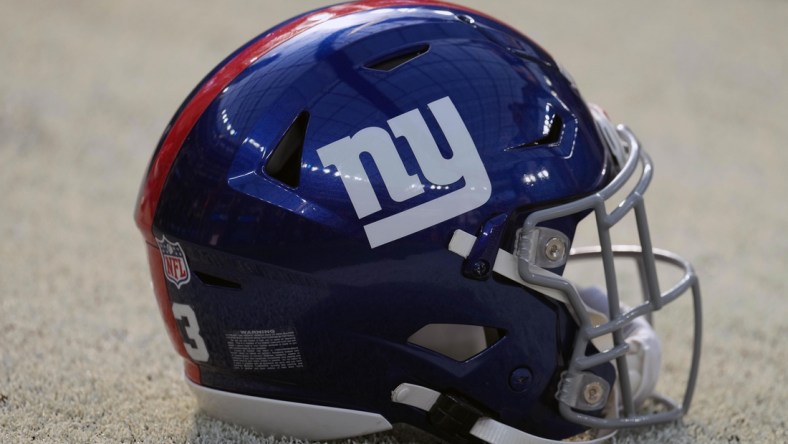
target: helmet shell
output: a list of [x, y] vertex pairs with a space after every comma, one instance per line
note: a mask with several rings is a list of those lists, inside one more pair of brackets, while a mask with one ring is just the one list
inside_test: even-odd
[[[500, 421], [541, 436], [560, 439], [583, 429], [561, 418], [553, 393], [578, 329], [565, 307], [500, 276], [475, 281], [462, 275], [463, 259], [446, 248], [455, 229], [477, 234], [485, 222], [505, 214], [500, 247], [512, 251], [514, 231], [531, 210], [597, 191], [609, 177], [609, 160], [584, 101], [551, 57], [531, 40], [498, 21], [461, 7], [430, 1], [372, 1], [317, 10], [266, 31], [226, 59], [192, 92], [165, 133], [141, 192], [137, 221], [148, 240], [166, 238], [182, 247], [194, 278], [186, 285], [162, 284], [159, 303], [176, 347], [189, 362], [189, 378], [205, 386], [238, 393], [382, 413], [390, 422], [408, 422], [441, 435], [419, 411], [391, 402], [390, 391], [400, 383], [414, 381], [443, 392], [456, 392], [493, 413]], [[487, 327], [500, 333], [500, 339], [474, 357], [461, 362], [408, 342], [411, 335], [428, 324], [460, 324]], [[448, 199], [462, 190], [473, 203], [456, 214], [437, 216], [407, 234], [376, 244], [369, 235], [369, 226]], [[285, 333], [292, 354], [275, 366], [240, 364], [237, 335], [246, 331]], [[184, 350], [182, 337], [165, 301], [190, 306], [198, 316], [201, 335], [211, 356], [206, 362], [193, 362]], [[425, 125], [442, 158], [426, 169], [413, 137], [397, 136], [396, 119], [406, 115]], [[356, 155], [365, 175], [342, 179], [345, 171], [325, 161], [327, 147], [358, 148], [363, 134], [376, 142]], [[479, 163], [450, 163], [463, 155], [452, 141], [458, 133], [467, 133], [488, 182], [475, 180]], [[350, 197], [347, 180], [359, 180], [378, 205], [362, 207]], [[388, 177], [401, 168], [419, 189], [410, 193], [394, 187]], [[534, 377], [525, 390], [513, 390], [509, 376], [517, 369], [527, 369]], [[448, 125], [433, 105], [447, 101], [462, 124]], [[553, 223], [571, 239], [578, 215]], [[607, 364], [597, 371], [612, 383], [615, 375]], [[369, 153], [379, 145], [391, 158]], [[282, 161], [275, 156], [280, 149], [293, 151]], [[270, 168], [273, 163], [285, 165], [286, 173]]]

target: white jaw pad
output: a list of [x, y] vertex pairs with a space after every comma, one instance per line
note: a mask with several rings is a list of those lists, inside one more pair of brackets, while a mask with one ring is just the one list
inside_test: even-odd
[[200, 408], [212, 417], [251, 428], [269, 434], [292, 436], [310, 440], [331, 440], [363, 435], [389, 430], [393, 427], [382, 415], [368, 412], [291, 402], [244, 395], [217, 390], [199, 385], [185, 378], [189, 387], [197, 398]]

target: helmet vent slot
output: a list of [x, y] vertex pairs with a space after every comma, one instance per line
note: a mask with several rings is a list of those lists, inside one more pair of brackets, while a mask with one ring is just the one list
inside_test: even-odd
[[274, 150], [265, 166], [264, 170], [267, 175], [283, 183], [292, 187], [298, 187], [300, 180], [303, 147], [309, 116], [308, 112], [302, 111], [297, 117], [288, 129]]
[[526, 143], [520, 144], [508, 149], [514, 149], [527, 148], [541, 146], [550, 146], [560, 143], [563, 134], [564, 124], [559, 114], [554, 114], [544, 125], [546, 131], [542, 136], [535, 140]]
[[204, 272], [194, 271], [194, 274], [205, 284], [210, 286], [227, 288], [232, 289], [240, 290], [242, 288], [241, 284], [236, 282], [221, 278]]
[[396, 52], [398, 53], [388, 55], [384, 58], [368, 64], [365, 66], [370, 69], [382, 71], [391, 71], [411, 60], [415, 59], [425, 53], [429, 50], [429, 45], [425, 44], [414, 48], [413, 47], [409, 48], [403, 52]]
[[408, 343], [425, 348], [457, 361], [465, 361], [483, 352], [501, 339], [504, 335], [504, 331], [496, 328], [473, 325], [459, 324], [440, 324], [436, 323], [426, 325], [411, 335], [408, 339]]

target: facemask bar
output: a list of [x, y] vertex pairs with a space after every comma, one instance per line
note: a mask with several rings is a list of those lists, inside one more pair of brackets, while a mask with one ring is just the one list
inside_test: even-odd
[[[534, 212], [526, 218], [519, 236], [518, 273], [523, 280], [531, 284], [555, 289], [565, 294], [580, 326], [569, 365], [563, 376], [557, 395], [562, 415], [569, 420], [590, 427], [605, 429], [641, 426], [675, 420], [681, 417], [689, 408], [696, 382], [700, 356], [702, 318], [699, 283], [691, 264], [673, 253], [652, 249], [643, 196], [654, 174], [650, 158], [641, 148], [634, 134], [626, 126], [618, 125], [615, 140], [605, 137], [606, 144], [614, 155], [622, 151], [629, 154], [619, 173], [605, 188], [594, 194], [573, 202]], [[624, 326], [641, 316], [649, 317], [652, 313], [691, 289], [693, 296], [694, 324], [693, 355], [686, 389], [682, 404], [678, 405], [666, 398], [652, 397], [667, 407], [667, 411], [654, 414], [638, 415], [634, 403], [626, 355], [629, 349], [622, 331]], [[542, 222], [589, 210], [594, 212], [600, 243], [598, 247], [571, 252], [575, 259], [601, 259], [603, 264], [608, 298], [610, 320], [600, 325], [594, 325], [577, 289], [568, 279], [542, 268], [544, 263], [532, 259], [541, 256], [555, 256], [555, 248], [549, 248], [548, 242], [533, 242], [532, 239], [549, 238], [545, 228], [539, 226]], [[609, 390], [589, 369], [616, 360], [623, 415], [603, 418], [581, 413], [584, 398], [593, 400], [597, 390], [605, 390], [605, 400], [610, 395]], [[621, 312], [614, 259], [618, 257], [631, 257], [638, 262], [642, 287], [644, 292], [644, 303], [625, 312]], [[633, 209], [641, 246], [612, 246], [610, 229]], [[656, 265], [658, 261], [683, 269], [683, 276], [670, 290], [660, 293]], [[614, 210], [608, 213], [604, 203], [613, 197], [637, 170], [640, 164], [640, 178], [632, 191]], [[584, 355], [590, 341], [608, 334], [613, 336], [613, 347], [590, 356]], [[604, 119], [608, 132], [613, 128], [606, 117], [597, 115], [597, 120]], [[528, 251], [532, 247], [538, 251]]]

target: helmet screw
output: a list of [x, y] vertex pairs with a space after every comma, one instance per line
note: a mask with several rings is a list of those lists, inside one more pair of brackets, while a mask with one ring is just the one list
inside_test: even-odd
[[516, 369], [511, 373], [509, 382], [511, 389], [517, 392], [523, 392], [527, 390], [531, 383], [533, 379], [532, 373], [530, 369], [526, 367], [522, 367]]
[[595, 405], [599, 403], [602, 399], [604, 392], [602, 385], [598, 382], [592, 382], [587, 384], [584, 388], [583, 393], [583, 397], [585, 402], [590, 405]]
[[566, 245], [562, 240], [557, 237], [552, 237], [546, 242], [544, 251], [546, 256], [550, 261], [555, 262], [559, 261], [564, 258], [566, 251]]
[[472, 272], [475, 276], [479, 277], [483, 277], [487, 275], [489, 271], [490, 265], [486, 260], [481, 259], [474, 262], [472, 266]]
[[466, 15], [462, 14], [464, 15], [458, 15], [457, 18], [462, 21], [469, 24], [474, 24], [475, 22], [475, 20], [470, 16]]

